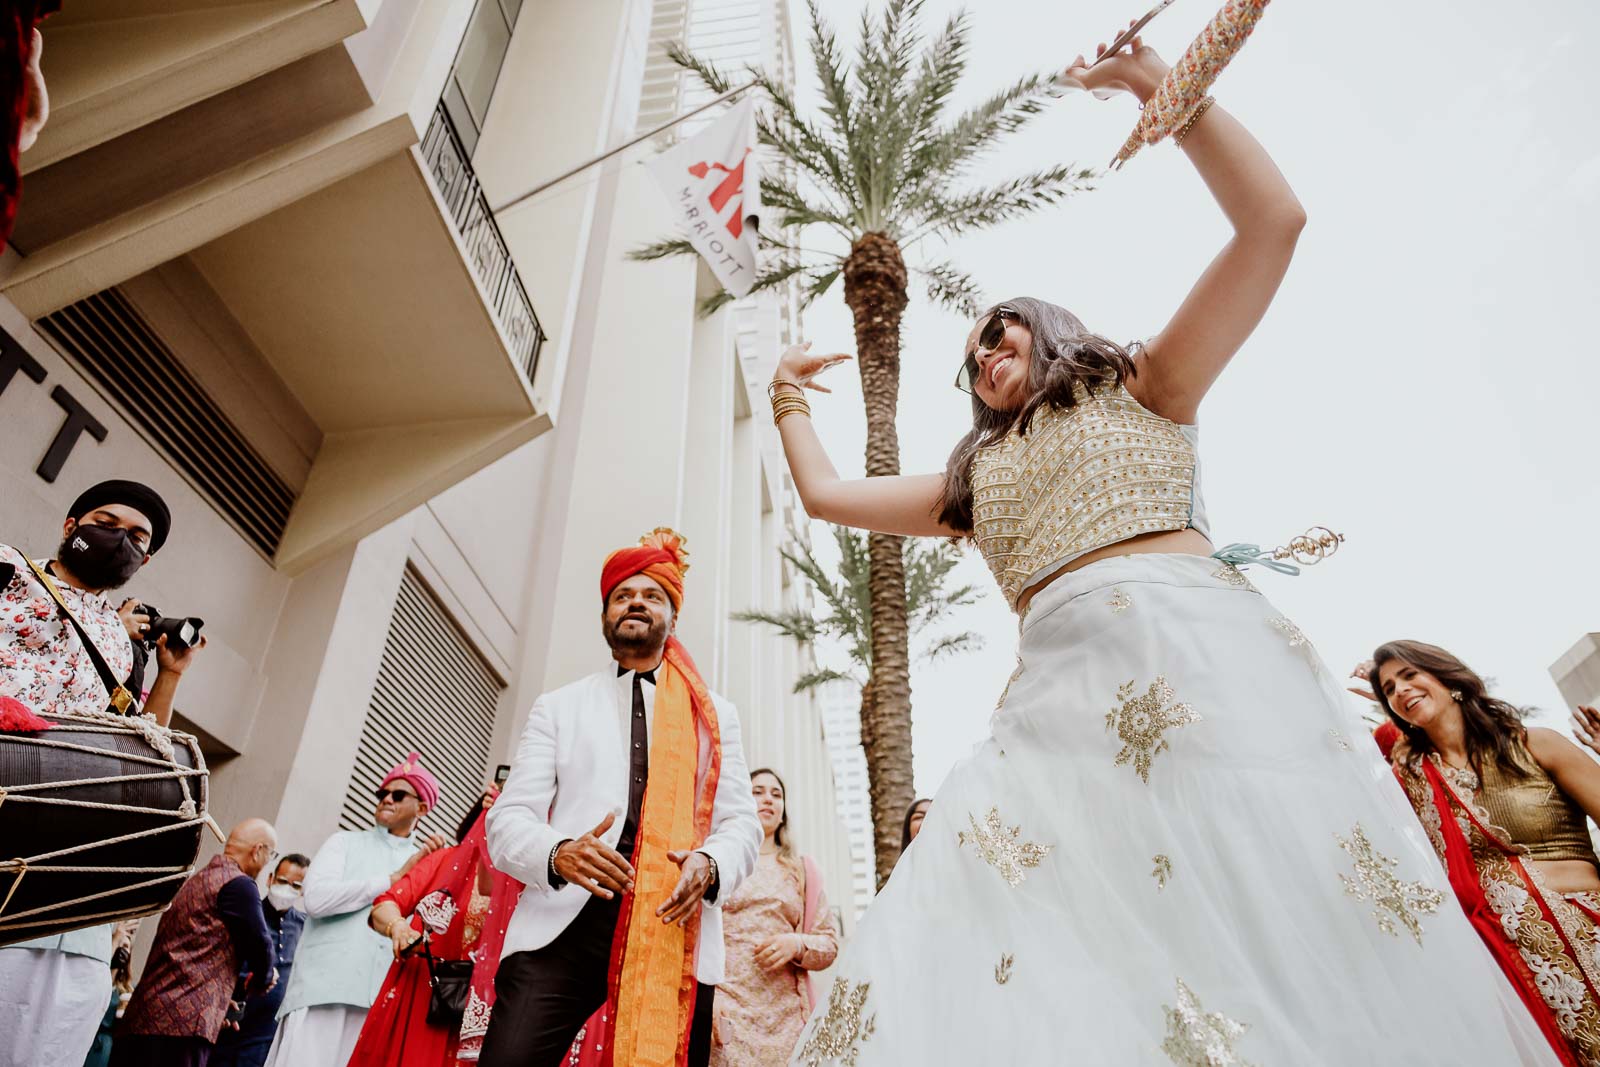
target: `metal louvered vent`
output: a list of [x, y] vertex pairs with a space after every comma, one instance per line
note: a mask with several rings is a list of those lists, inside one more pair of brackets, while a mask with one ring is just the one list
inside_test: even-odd
[[239, 532], [270, 558], [275, 553], [296, 498], [293, 489], [266, 463], [121, 292], [111, 287], [39, 319], [35, 327], [67, 355]]
[[341, 814], [340, 829], [363, 829], [372, 826], [375, 789], [383, 776], [413, 750], [422, 753], [422, 764], [440, 780], [443, 794], [439, 810], [421, 820], [427, 830], [451, 835], [469, 805], [478, 802], [488, 781], [487, 767], [498, 699], [504, 687], [409, 566], [402, 580]]

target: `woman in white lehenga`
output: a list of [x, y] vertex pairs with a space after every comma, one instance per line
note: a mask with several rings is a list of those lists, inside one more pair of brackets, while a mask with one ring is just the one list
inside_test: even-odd
[[[908, 536], [972, 536], [1022, 619], [1019, 661], [984, 744], [948, 775], [919, 834], [846, 948], [794, 1055], [799, 1065], [1084, 1064], [1511, 1064], [1555, 1061], [1459, 908], [1444, 906], [1448, 883], [1407, 802], [1311, 645], [1233, 566], [1247, 554], [1213, 551], [1199, 494], [1195, 420], [1200, 399], [1265, 311], [1286, 270], [1304, 220], [1301, 206], [1266, 153], [1232, 116], [1215, 106], [1196, 111], [1180, 143], [1233, 227], [1232, 237], [1161, 333], [1132, 353], [1090, 332], [1066, 310], [1035, 300], [1010, 300], [982, 318], [967, 340], [962, 382], [974, 392], [974, 424], [942, 475], [840, 481], [805, 413], [802, 386], [843, 357], [786, 351], [774, 377], [774, 411], [797, 488], [813, 517]], [[1127, 91], [1145, 100], [1167, 67], [1136, 41], [1132, 51], [1074, 73], [1086, 87]]]

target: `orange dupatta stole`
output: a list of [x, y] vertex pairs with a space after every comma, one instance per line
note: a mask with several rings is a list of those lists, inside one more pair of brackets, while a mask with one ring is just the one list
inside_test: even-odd
[[[619, 930], [613, 942], [608, 1001], [611, 1033], [604, 1043], [603, 1063], [610, 1067], [675, 1067], [685, 1062], [696, 991], [695, 968], [700, 916], [696, 909], [684, 924], [665, 925], [653, 912], [676, 888], [681, 869], [668, 858], [668, 851], [697, 849], [708, 837], [721, 765], [720, 736], [714, 703], [697, 669], [679, 640], [669, 637], [655, 694], [649, 755], [649, 774], [633, 856], [634, 890], [623, 897]], [[698, 767], [699, 731], [703, 729], [709, 738], [709, 760], [702, 777]]]

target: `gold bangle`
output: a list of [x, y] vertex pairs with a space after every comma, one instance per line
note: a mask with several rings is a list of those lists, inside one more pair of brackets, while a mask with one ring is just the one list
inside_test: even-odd
[[810, 409], [809, 404], [803, 396], [786, 396], [776, 399], [773, 404], [773, 418], [775, 427], [785, 416], [798, 413], [810, 417]]
[[1197, 105], [1183, 124], [1173, 136], [1174, 146], [1179, 147], [1195, 125], [1215, 102], [1215, 98], [1207, 94]]
[[793, 390], [796, 396], [804, 397], [804, 388], [797, 383], [784, 379], [774, 379], [769, 384], [767, 392], [770, 401], [776, 401], [779, 388], [787, 388]]

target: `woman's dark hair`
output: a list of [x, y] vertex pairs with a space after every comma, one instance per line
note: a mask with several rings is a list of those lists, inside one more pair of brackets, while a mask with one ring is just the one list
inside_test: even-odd
[[458, 844], [464, 842], [485, 812], [483, 801], [485, 796], [481, 794], [479, 800], [473, 803], [464, 815], [457, 828], [455, 838]]
[[777, 859], [803, 880], [803, 865], [798, 853], [794, 849], [789, 831], [788, 803], [788, 793], [786, 785], [780, 775], [770, 768], [763, 767], [750, 772], [751, 781], [763, 774], [770, 776], [777, 782], [783, 799], [783, 809], [779, 824], [774, 833], [774, 841], [778, 848]]
[[1481, 776], [1484, 757], [1488, 757], [1510, 778], [1525, 778], [1531, 774], [1519, 752], [1525, 732], [1522, 722], [1525, 712], [1505, 701], [1489, 696], [1483, 678], [1442, 647], [1414, 640], [1398, 640], [1383, 644], [1373, 653], [1373, 665], [1368, 678], [1371, 689], [1393, 724], [1400, 730], [1412, 754], [1425, 756], [1437, 750], [1424, 730], [1407, 722], [1396, 713], [1379, 683], [1379, 670], [1386, 664], [1397, 660], [1432, 676], [1453, 693], [1459, 691], [1467, 754], [1473, 771]]
[[931, 798], [917, 798], [907, 809], [903, 822], [901, 852], [903, 853], [912, 841], [911, 832], [912, 820], [919, 807], [931, 804]]
[[1032, 339], [1027, 398], [1015, 412], [991, 409], [974, 391], [972, 395], [973, 427], [956, 445], [948, 461], [943, 489], [937, 508], [938, 519], [952, 528], [970, 534], [974, 525], [971, 469], [977, 450], [1001, 440], [1014, 428], [1026, 435], [1034, 414], [1043, 403], [1065, 410], [1076, 405], [1075, 385], [1093, 391], [1124, 381], [1135, 370], [1128, 349], [1088, 330], [1079, 318], [1063, 307], [1033, 298], [1020, 297], [992, 306], [982, 317], [986, 319], [1002, 306], [1013, 311], [1017, 320], [1031, 331]]

